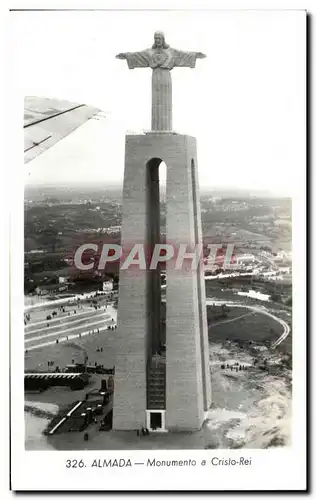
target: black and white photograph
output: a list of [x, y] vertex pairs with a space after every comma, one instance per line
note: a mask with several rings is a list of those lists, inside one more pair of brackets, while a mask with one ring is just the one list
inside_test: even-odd
[[[109, 480], [112, 489], [158, 489], [159, 477], [167, 490], [173, 474], [178, 488], [192, 489], [192, 474], [203, 476], [204, 489], [229, 489], [248, 476], [250, 489], [279, 489], [304, 482], [304, 412], [306, 325], [305, 309], [306, 193], [306, 12], [302, 10], [81, 10], [21, 11], [10, 12], [11, 61], [19, 137], [15, 144], [17, 165], [10, 174], [19, 177], [12, 220], [12, 252], [20, 264], [11, 268], [12, 323], [11, 327], [12, 455], [32, 469], [45, 458], [48, 470], [32, 479], [25, 469], [14, 483], [26, 489], [42, 489], [53, 460], [59, 476], [46, 481], [48, 489], [84, 489], [84, 475], [98, 478], [88, 489], [100, 489], [104, 475], [117, 475]], [[149, 475], [156, 484], [133, 485], [131, 476]], [[284, 470], [277, 479], [273, 475], [282, 460]], [[206, 486], [206, 475], [216, 475], [215, 483]], [[231, 474], [231, 486], [224, 483]]]

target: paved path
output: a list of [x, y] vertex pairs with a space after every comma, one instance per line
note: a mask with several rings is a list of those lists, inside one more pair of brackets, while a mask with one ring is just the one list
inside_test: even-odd
[[220, 321], [215, 323], [210, 324], [209, 327], [210, 328], [213, 330], [213, 328], [217, 326], [235, 321], [254, 314], [257, 314], [253, 311], [241, 315], [237, 317], [225, 320]]
[[[46, 334], [33, 337], [25, 339], [25, 343], [26, 343], [39, 340], [58, 335], [68, 334], [72, 332], [77, 331], [82, 329], [82, 325], [81, 325], [74, 327], [70, 327], [66, 329], [55, 332], [46, 333]], [[109, 323], [110, 323], [110, 318], [106, 320], [104, 320], [94, 321], [85, 326], [89, 327], [90, 331], [96, 329], [102, 325]], [[81, 334], [84, 332], [80, 332]]]
[[[47, 306], [53, 306], [57, 304], [59, 305], [64, 304], [73, 303], [79, 300], [82, 301], [89, 299], [96, 299], [95, 292], [89, 292], [91, 293], [79, 294], [70, 297], [53, 300], [48, 301], [44, 302], [39, 302], [35, 304], [26, 306], [24, 308], [25, 312], [34, 309]], [[105, 299], [106, 295], [103, 295]], [[101, 296], [102, 298], [102, 295], [98, 295]]]
[[258, 275], [269, 276], [276, 275], [276, 271], [258, 272], [260, 271], [253, 270], [255, 271], [242, 273], [238, 272], [234, 272], [226, 274], [211, 275], [205, 276], [205, 280], [212, 280], [228, 278], [232, 277], [247, 276], [260, 276]]
[[[71, 315], [71, 317], [59, 318], [59, 321], [55, 324], [51, 325], [55, 320], [47, 320], [43, 322], [35, 323], [27, 325], [30, 327], [36, 326], [40, 323], [44, 323], [45, 325], [44, 327], [38, 328], [34, 330], [30, 330], [30, 328], [25, 332], [25, 336], [31, 335], [36, 333], [47, 332], [49, 328], [49, 331], [63, 327], [67, 326], [68, 330], [71, 326], [79, 324], [80, 322], [81, 326], [86, 323], [86, 320], [93, 319], [93, 320], [100, 319], [108, 319], [111, 317], [107, 313], [103, 312], [94, 312], [94, 314], [90, 311], [86, 311], [90, 313], [91, 318], [82, 318], [76, 319], [79, 314], [75, 315]], [[46, 326], [49, 324], [49, 327]]]
[[[84, 331], [79, 334], [69, 335], [65, 337], [62, 337], [58, 338], [58, 343], [74, 340], [90, 334], [91, 330], [87, 331]], [[51, 346], [56, 344], [56, 343], [55, 339], [54, 341], [49, 341], [41, 343], [27, 347], [27, 351], [29, 351], [43, 347]], [[106, 326], [99, 328], [99, 333], [103, 332], [103, 331], [107, 330], [107, 326]]]
[[[290, 332], [290, 326], [282, 319], [267, 311], [265, 307], [261, 306], [256, 306], [228, 301], [210, 299], [206, 299], [207, 305], [214, 305], [219, 306], [225, 304], [229, 307], [234, 307], [247, 308], [254, 312], [264, 314], [278, 322], [283, 328], [283, 333], [272, 345], [273, 349], [282, 343], [286, 339]], [[87, 324], [87, 330], [83, 331], [78, 334], [73, 335], [71, 332], [83, 327], [68, 328], [56, 333], [50, 332], [45, 335], [34, 338], [27, 339], [26, 342], [37, 340], [41, 340], [47, 337], [55, 336], [61, 334], [66, 334], [65, 338], [61, 337], [58, 341], [66, 341], [75, 338], [89, 334], [93, 326], [99, 325], [105, 321], [108, 323], [112, 322], [112, 317], [116, 324], [117, 311], [112, 306], [108, 306], [107, 311], [108, 320], [105, 318], [100, 321]], [[67, 303], [72, 302], [79, 298], [82, 300], [89, 298], [93, 298], [93, 294], [90, 293], [82, 295], [78, 295], [74, 297], [65, 299], [60, 299], [53, 302], [55, 303]], [[251, 273], [233, 273], [228, 275], [206, 276], [206, 280], [230, 277], [238, 275], [243, 276], [253, 274]], [[28, 350], [56, 343], [56, 339], [55, 340], [35, 345], [28, 347]], [[52, 305], [52, 301], [49, 301], [24, 308], [28, 310], [38, 307], [42, 307], [46, 305]], [[107, 326], [99, 328], [99, 332], [106, 330]], [[276, 274], [274, 272], [261, 273], [267, 275]], [[88, 312], [78, 312], [77, 315], [89, 313]], [[48, 322], [50, 323], [59, 319], [61, 318], [57, 318]], [[28, 331], [26, 335], [33, 333]], [[46, 328], [35, 331], [37, 332], [45, 329]], [[28, 324], [27, 327], [32, 326]]]
[[[70, 310], [66, 312], [61, 314], [60, 312], [58, 316], [52, 318], [51, 320], [44, 319], [44, 320], [37, 321], [33, 321], [25, 325], [25, 330], [27, 330], [31, 328], [36, 325], [47, 324], [48, 322], [51, 326], [52, 323], [56, 323], [56, 324], [61, 322], [65, 323], [65, 319], [70, 320], [70, 318], [76, 317], [89, 314], [91, 315], [92, 313], [96, 314], [105, 313], [105, 309], [103, 308], [104, 309], [99, 309], [96, 311], [91, 309], [85, 310], [81, 312], [77, 311], [75, 315], [72, 310], [70, 316], [69, 314]], [[48, 313], [48, 315], [52, 315], [50, 314]]]
[[[77, 326], [73, 328], [70, 324], [76, 323], [77, 319], [71, 322], [67, 321], [63, 321], [63, 326], [67, 325], [68, 323], [69, 327], [52, 333], [51, 329], [46, 328], [46, 334], [42, 335], [37, 335], [34, 337], [29, 338], [28, 336], [36, 332], [45, 331], [45, 328], [39, 330], [26, 332], [27, 337], [25, 340], [25, 346], [28, 351], [43, 347], [50, 346], [56, 344], [56, 340], [58, 339], [58, 343], [69, 341], [91, 334], [92, 331], [97, 329], [100, 333], [106, 331], [109, 325], [116, 325], [117, 319], [117, 311], [110, 303], [107, 307], [107, 312], [100, 313], [100, 312], [91, 311], [91, 319], [94, 320], [102, 314], [104, 315], [103, 319], [98, 321], [89, 322], [84, 325]], [[27, 344], [32, 342], [37, 342], [32, 345]], [[54, 337], [54, 340], [50, 340], [49, 337]], [[82, 331], [78, 332], [79, 328]], [[65, 319], [69, 319], [67, 316]], [[93, 334], [97, 336], [97, 333]], [[45, 342], [40, 342], [42, 340]]]

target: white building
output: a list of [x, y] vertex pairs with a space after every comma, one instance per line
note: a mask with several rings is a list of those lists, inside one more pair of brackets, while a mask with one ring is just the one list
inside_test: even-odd
[[287, 275], [291, 273], [292, 271], [290, 266], [279, 266], [279, 273], [282, 274]]
[[239, 296], [247, 296], [247, 297], [259, 300], [268, 302], [270, 299], [270, 295], [266, 294], [263, 294], [259, 292], [257, 292], [253, 290], [249, 290], [248, 292], [244, 292], [240, 291], [238, 293]]
[[236, 264], [243, 265], [250, 263], [255, 261], [255, 256], [252, 254], [241, 254], [236, 256]]
[[104, 292], [108, 292], [108, 293], [113, 291], [113, 280], [108, 280], [103, 282], [102, 289]]

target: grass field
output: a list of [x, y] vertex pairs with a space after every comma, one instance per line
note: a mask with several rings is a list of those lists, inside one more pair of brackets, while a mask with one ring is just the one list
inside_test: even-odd
[[282, 326], [273, 319], [263, 314], [252, 311], [246, 308], [230, 308], [226, 318], [219, 319], [218, 321], [214, 321], [211, 315], [211, 306], [207, 307], [208, 314], [209, 338], [210, 342], [223, 342], [227, 340], [233, 340], [261, 342], [268, 342], [276, 340], [283, 332]]

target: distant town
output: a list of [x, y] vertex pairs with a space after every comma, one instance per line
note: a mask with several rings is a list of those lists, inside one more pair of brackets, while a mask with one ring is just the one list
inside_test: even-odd
[[[54, 187], [42, 188], [27, 188], [25, 199], [25, 280], [24, 285], [26, 295], [48, 295], [63, 294], [70, 290], [74, 293], [78, 291], [102, 290], [106, 281], [111, 280], [118, 285], [118, 263], [108, 263], [104, 271], [100, 272], [97, 268], [97, 255], [95, 259], [96, 265], [92, 271], [80, 271], [73, 266], [73, 254], [79, 246], [90, 242], [97, 243], [120, 243], [121, 219], [121, 189], [117, 188], [108, 189], [75, 187], [71, 188]], [[241, 292], [247, 292], [247, 287], [252, 290], [252, 295], [257, 289], [263, 295], [269, 296], [273, 301], [289, 305], [291, 301], [292, 262], [291, 241], [291, 200], [286, 198], [226, 197], [203, 192], [201, 199], [202, 226], [205, 265], [208, 261], [207, 244], [216, 244], [223, 247], [218, 249], [214, 269], [206, 273], [208, 279], [225, 277], [228, 285], [239, 280], [243, 282]], [[226, 269], [224, 263], [223, 252], [228, 244], [234, 245], [234, 258]], [[165, 203], [161, 200], [161, 224], [162, 242], [165, 234]]]

